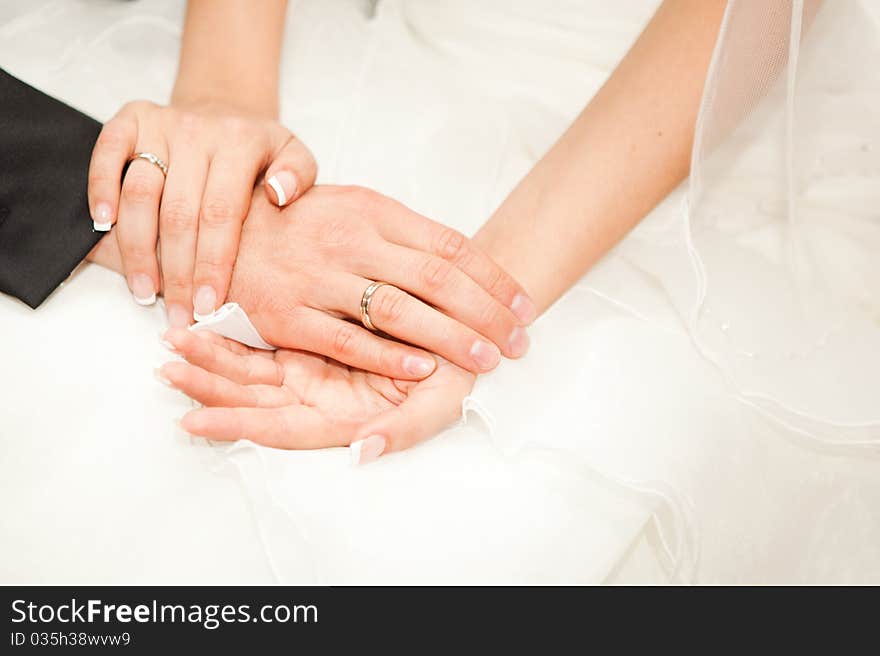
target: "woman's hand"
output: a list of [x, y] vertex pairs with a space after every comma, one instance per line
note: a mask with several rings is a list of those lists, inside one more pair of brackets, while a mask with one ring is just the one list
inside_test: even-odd
[[283, 349], [273, 353], [258, 351], [210, 333], [171, 328], [164, 338], [167, 344], [188, 361], [166, 363], [156, 372], [161, 380], [191, 397], [206, 407], [188, 412], [180, 422], [186, 432], [216, 440], [247, 439], [266, 446], [290, 449], [308, 449], [350, 445], [354, 463], [364, 463], [388, 452], [402, 450], [434, 435], [461, 415], [461, 400], [471, 391], [475, 377], [471, 374], [441, 359], [432, 375], [420, 382], [400, 381], [354, 369], [315, 354]]
[[[265, 173], [266, 196], [279, 207], [294, 201], [315, 183], [316, 163], [310, 151], [292, 133], [272, 119], [223, 104], [201, 103], [166, 107], [143, 101], [128, 103], [103, 129], [94, 148], [89, 173], [89, 205], [96, 230], [109, 231], [114, 224], [126, 279], [137, 303], [152, 304], [158, 291], [164, 288], [168, 318], [173, 327], [189, 324], [194, 310], [197, 315], [208, 315], [226, 299], [243, 223], [257, 179]], [[144, 159], [134, 159], [123, 177], [126, 164], [135, 153], [149, 152], [167, 164], [167, 180], [158, 166]], [[162, 262], [157, 257], [157, 239]]]
[[[253, 197], [230, 287], [229, 299], [241, 305], [265, 340], [274, 345], [313, 352], [360, 369], [399, 379], [425, 379], [435, 368], [434, 358], [428, 353], [383, 337], [382, 333], [434, 353], [475, 374], [491, 370], [499, 363], [501, 354], [515, 358], [524, 355], [529, 345], [524, 327], [534, 318], [534, 308], [521, 286], [459, 232], [419, 215], [392, 199], [359, 187], [316, 186], [281, 212], [258, 193]], [[369, 305], [369, 315], [378, 334], [361, 326], [361, 297], [374, 280], [390, 283], [375, 290]]]

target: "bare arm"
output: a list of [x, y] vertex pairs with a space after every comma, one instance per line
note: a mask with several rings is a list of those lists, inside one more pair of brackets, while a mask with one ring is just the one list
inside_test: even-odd
[[[539, 311], [543, 311], [614, 245], [688, 174], [693, 132], [708, 65], [727, 0], [666, 0], [611, 77], [559, 140], [508, 197], [474, 238], [495, 260], [525, 286]], [[101, 244], [91, 258], [115, 269], [115, 245]]]
[[172, 97], [173, 104], [189, 104], [210, 101], [223, 103], [272, 118], [277, 117], [279, 65], [287, 0], [224, 0], [223, 4], [212, 0], [188, 0], [178, 73]]
[[503, 267], [525, 286], [541, 312], [549, 306], [687, 176], [696, 118], [709, 63], [727, 0], [666, 0], [618, 67], [567, 131], [512, 192], [476, 236], [476, 241]]

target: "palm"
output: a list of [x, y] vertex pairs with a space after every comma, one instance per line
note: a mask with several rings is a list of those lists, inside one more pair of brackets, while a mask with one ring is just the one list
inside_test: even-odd
[[236, 439], [244, 437], [266, 445], [284, 448], [316, 448], [348, 445], [357, 433], [369, 425], [398, 418], [393, 411], [408, 411], [408, 419], [417, 421], [423, 430], [440, 429], [458, 414], [461, 401], [473, 384], [473, 375], [441, 359], [433, 375], [419, 382], [397, 380], [355, 369], [324, 357], [307, 352], [285, 349], [272, 352], [259, 351], [211, 334], [195, 335], [188, 331], [172, 331], [168, 336], [189, 364], [173, 363], [163, 368], [163, 373], [174, 385], [207, 407], [189, 414], [186, 422], [192, 431], [215, 439]]
[[302, 351], [283, 349], [274, 352], [274, 359], [283, 372], [280, 388], [288, 396], [285, 407], [310, 413], [319, 420], [336, 429], [339, 434], [348, 434], [360, 424], [384, 411], [397, 406], [404, 401], [415, 383], [407, 381], [396, 381], [386, 377], [354, 369], [325, 357]]

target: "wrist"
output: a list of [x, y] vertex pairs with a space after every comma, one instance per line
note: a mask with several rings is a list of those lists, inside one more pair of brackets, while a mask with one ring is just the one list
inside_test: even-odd
[[582, 242], [577, 226], [581, 223], [584, 212], [576, 193], [544, 175], [544, 170], [536, 168], [515, 188], [474, 236], [474, 243], [489, 256], [524, 288], [540, 314], [550, 306], [578, 276], [584, 262]]
[[200, 78], [198, 84], [189, 83], [186, 78], [179, 77], [171, 96], [171, 104], [180, 108], [215, 107], [225, 107], [239, 112], [258, 115], [267, 118], [278, 119], [278, 98], [277, 87], [255, 88], [251, 83], [241, 83], [231, 80]]

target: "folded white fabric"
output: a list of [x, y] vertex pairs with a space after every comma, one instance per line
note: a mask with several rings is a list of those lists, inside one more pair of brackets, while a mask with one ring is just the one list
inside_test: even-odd
[[226, 303], [211, 314], [198, 320], [189, 329], [196, 332], [207, 330], [255, 348], [266, 350], [275, 350], [276, 347], [266, 342], [252, 323], [244, 310], [236, 303]]

